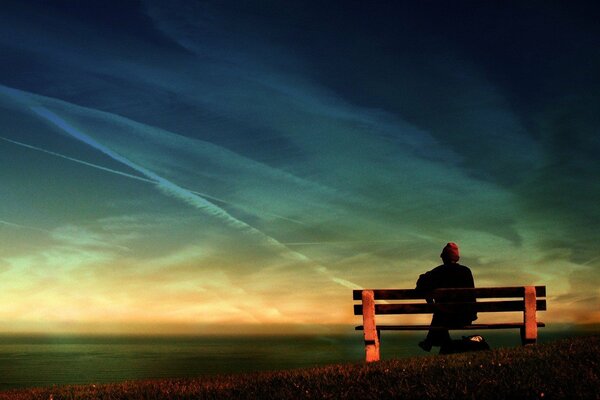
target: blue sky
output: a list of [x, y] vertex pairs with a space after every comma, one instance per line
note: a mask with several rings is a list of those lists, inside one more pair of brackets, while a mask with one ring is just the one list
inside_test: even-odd
[[0, 14], [0, 244], [0, 331], [205, 332], [239, 325], [249, 331], [274, 324], [289, 329], [353, 323], [349, 289], [361, 287], [412, 287], [419, 274], [439, 263], [438, 254], [447, 241], [457, 242], [478, 286], [547, 285], [550, 298], [546, 321], [587, 323], [599, 321], [599, 194], [599, 33], [593, 18], [599, 10], [591, 3], [419, 2], [250, 2], [132, 1], [128, 2], [7, 2]]

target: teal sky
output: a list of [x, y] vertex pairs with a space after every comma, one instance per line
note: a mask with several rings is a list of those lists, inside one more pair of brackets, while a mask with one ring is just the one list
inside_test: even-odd
[[196, 332], [237, 331], [330, 329], [328, 325], [353, 324], [351, 289], [367, 287], [412, 288], [419, 274], [439, 264], [440, 249], [451, 240], [461, 246], [461, 262], [472, 269], [477, 286], [547, 285], [549, 297], [544, 322], [600, 323], [599, 178], [600, 36], [592, 3], [527, 2], [523, 4], [458, 2], [454, 4], [401, 2], [246, 2], [134, 1], [128, 2], [8, 1], [0, 15], [0, 332]]

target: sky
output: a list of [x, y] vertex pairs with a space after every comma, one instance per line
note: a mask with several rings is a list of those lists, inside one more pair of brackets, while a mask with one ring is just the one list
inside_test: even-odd
[[440, 264], [439, 253], [447, 241], [459, 244], [462, 264], [471, 267], [477, 287], [546, 285], [549, 309], [539, 318], [550, 323], [600, 323], [600, 111], [600, 29], [597, 23], [598, 5], [592, 2], [282, 1], [8, 1], [0, 9], [0, 332], [148, 333], [281, 332], [324, 331], [361, 322], [352, 312], [352, 288], [412, 288], [420, 274]]

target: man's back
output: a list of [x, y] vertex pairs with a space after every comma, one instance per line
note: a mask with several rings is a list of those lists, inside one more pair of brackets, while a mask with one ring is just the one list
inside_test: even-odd
[[[469, 268], [457, 263], [445, 263], [419, 276], [416, 287], [417, 290], [428, 291], [440, 288], [474, 288], [474, 282], [472, 274]], [[450, 314], [446, 313], [435, 313], [440, 317], [447, 321], [448, 324], [454, 324], [461, 325], [468, 324], [477, 318], [475, 311], [466, 308], [463, 312]], [[439, 296], [432, 300], [436, 302], [473, 302], [476, 300], [474, 295], [467, 294], [459, 295], [448, 295]]]
[[474, 287], [474, 283], [472, 274], [469, 268], [457, 263], [453, 263], [449, 264], [443, 264], [420, 276], [417, 282], [417, 289], [427, 290], [431, 290], [439, 288], [469, 288]]

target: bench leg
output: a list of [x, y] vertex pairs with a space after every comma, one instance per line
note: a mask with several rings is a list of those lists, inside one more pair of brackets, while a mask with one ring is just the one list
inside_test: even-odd
[[379, 333], [376, 328], [375, 315], [375, 308], [374, 295], [373, 291], [362, 291], [363, 319], [363, 329], [365, 345], [366, 362], [380, 361], [380, 350]]
[[523, 346], [527, 345], [534, 344], [537, 342], [537, 338], [533, 338], [529, 337], [529, 339], [526, 334], [526, 328], [521, 326], [520, 331], [521, 342]]
[[524, 324], [521, 330], [521, 337], [522, 345], [534, 344], [537, 340], [537, 331], [536, 308], [536, 293], [534, 285], [525, 287], [524, 301], [525, 305], [524, 314]]

